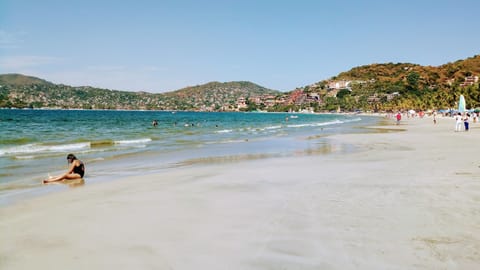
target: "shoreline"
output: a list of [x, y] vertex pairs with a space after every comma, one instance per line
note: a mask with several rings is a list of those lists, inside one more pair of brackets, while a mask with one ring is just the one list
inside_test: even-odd
[[399, 125], [384, 126], [371, 128], [402, 129], [406, 131], [364, 134], [340, 134], [327, 137], [333, 148], [343, 144], [353, 144], [360, 150], [338, 155], [305, 155], [186, 167], [147, 175], [133, 176], [56, 193], [0, 208], [0, 227], [4, 233], [0, 237], [0, 266], [7, 269], [54, 268], [83, 269], [101, 269], [113, 267], [120, 269], [143, 268], [178, 269], [419, 269], [474, 269], [480, 262], [479, 208], [480, 188], [480, 170], [475, 147], [480, 129], [480, 123], [473, 123], [470, 132], [454, 132], [454, 120], [440, 117], [437, 125], [426, 119], [406, 119]]
[[[304, 155], [323, 154], [330, 152], [324, 144], [325, 138], [338, 132], [373, 132], [362, 128], [366, 125], [377, 123], [377, 117], [363, 117], [357, 121], [368, 121], [355, 126], [355, 120], [350, 124], [341, 125], [329, 124], [323, 127], [300, 133], [283, 136], [273, 135], [269, 137], [248, 137], [251, 134], [245, 134], [247, 137], [229, 139], [216, 144], [207, 143], [178, 151], [169, 149], [165, 151], [159, 145], [159, 135], [154, 133], [143, 136], [151, 139], [152, 146], [143, 150], [136, 150], [132, 152], [120, 153], [104, 157], [91, 154], [87, 148], [86, 156], [79, 156], [87, 165], [86, 184], [93, 184], [104, 181], [112, 181], [129, 176], [149, 174], [196, 164], [215, 163], [228, 163], [260, 159], [286, 157], [303, 153]], [[64, 189], [68, 189], [67, 185], [44, 186], [40, 183], [48, 174], [56, 175], [64, 172], [61, 166], [52, 166], [46, 163], [57, 162], [54, 158], [48, 159], [44, 158], [39, 160], [33, 158], [20, 161], [28, 165], [19, 165], [12, 163], [12, 168], [18, 167], [17, 173], [10, 172], [2, 186], [0, 194], [0, 207], [39, 195], [41, 196]], [[282, 129], [295, 128], [295, 122], [292, 127], [282, 122]], [[27, 176], [21, 171], [22, 166], [29, 169]], [[15, 182], [14, 175], [22, 175]], [[37, 167], [44, 171], [39, 171]]]

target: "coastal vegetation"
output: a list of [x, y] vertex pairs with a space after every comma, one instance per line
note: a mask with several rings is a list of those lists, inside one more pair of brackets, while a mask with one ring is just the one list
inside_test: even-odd
[[[435, 67], [404, 63], [373, 64], [354, 68], [347, 72], [343, 72], [332, 78], [303, 88], [304, 91], [321, 93], [323, 97], [336, 96], [327, 100], [328, 109], [339, 107], [346, 110], [357, 109], [380, 111], [398, 110], [410, 108], [419, 110], [442, 109], [455, 107], [460, 95], [464, 95], [469, 108], [474, 107], [480, 107], [479, 74], [480, 76], [480, 55]], [[333, 82], [349, 82], [348, 86], [341, 88], [334, 89], [332, 95], [332, 87], [328, 86]]]
[[454, 108], [460, 95], [464, 95], [468, 108], [480, 108], [480, 94], [478, 77], [480, 73], [480, 54], [476, 56], [435, 67], [406, 63], [374, 64], [356, 67], [331, 78], [286, 92], [282, 92], [266, 88], [250, 82], [212, 82], [165, 93], [131, 92], [97, 88], [89, 86], [71, 86], [52, 83], [38, 78], [17, 74], [8, 74], [0, 75], [0, 107], [7, 108], [125, 109], [213, 111], [303, 111], [355, 111], [359, 110], [370, 111], [391, 111], [408, 109], [431, 110]]

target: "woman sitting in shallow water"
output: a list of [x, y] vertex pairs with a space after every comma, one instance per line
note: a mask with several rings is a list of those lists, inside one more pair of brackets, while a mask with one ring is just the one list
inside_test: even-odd
[[85, 171], [85, 167], [83, 162], [79, 160], [72, 154], [68, 154], [67, 159], [67, 160], [70, 165], [69, 169], [68, 170], [65, 174], [59, 176], [53, 177], [48, 178], [50, 179], [43, 180], [43, 183], [54, 182], [64, 180], [81, 179], [84, 175]]

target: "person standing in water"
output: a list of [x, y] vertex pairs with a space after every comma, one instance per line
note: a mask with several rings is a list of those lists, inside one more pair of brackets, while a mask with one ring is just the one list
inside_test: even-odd
[[42, 181], [44, 183], [54, 182], [64, 180], [80, 179], [84, 176], [85, 172], [85, 168], [84, 163], [80, 160], [77, 159], [75, 155], [71, 154], [67, 154], [67, 160], [70, 165], [68, 171], [64, 174], [55, 177], [51, 177]]

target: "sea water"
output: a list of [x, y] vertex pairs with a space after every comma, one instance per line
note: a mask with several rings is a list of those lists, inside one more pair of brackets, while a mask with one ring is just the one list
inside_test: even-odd
[[[359, 132], [358, 127], [375, 124], [379, 118], [354, 115], [270, 113], [214, 112], [153, 111], [65, 110], [27, 110], [1, 109], [0, 114], [0, 200], [17, 193], [42, 189], [41, 180], [66, 171], [68, 167], [66, 155], [72, 153], [85, 162], [87, 169], [85, 179], [90, 182], [112, 179], [128, 175], [150, 173], [167, 169], [172, 169], [197, 163], [235, 161], [240, 159], [278, 157], [302, 153], [312, 153], [325, 147], [324, 137], [330, 134]], [[158, 120], [158, 126], [151, 125], [154, 120]]]

